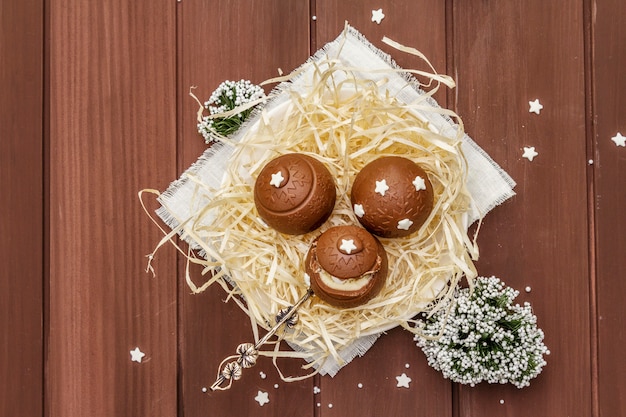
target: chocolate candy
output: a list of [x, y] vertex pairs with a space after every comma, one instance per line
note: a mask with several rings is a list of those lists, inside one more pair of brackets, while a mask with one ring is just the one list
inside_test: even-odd
[[280, 156], [270, 161], [261, 171], [256, 180], [254, 190], [254, 201], [260, 217], [270, 226], [282, 233], [294, 235], [303, 234], [314, 230], [321, 226], [331, 214], [335, 204], [336, 196], [335, 182], [329, 171], [321, 162], [314, 158], [303, 154], [292, 153]]
[[364, 229], [358, 226], [349, 225], [332, 227], [319, 236], [311, 245], [305, 261], [306, 272], [309, 276], [312, 288], [316, 296], [334, 306], [342, 308], [356, 307], [365, 303], [378, 294], [383, 287], [388, 273], [388, 262], [386, 253], [382, 245], [377, 239]]
[[395, 156], [377, 158], [365, 166], [357, 175], [353, 183], [351, 194], [351, 201], [353, 209], [360, 223], [369, 231], [378, 236], [389, 238], [402, 237], [407, 236], [417, 231], [425, 222], [433, 208], [433, 188], [426, 172], [417, 164], [407, 158]]

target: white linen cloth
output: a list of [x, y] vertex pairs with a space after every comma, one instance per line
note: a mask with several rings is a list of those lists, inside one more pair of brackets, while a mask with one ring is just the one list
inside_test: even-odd
[[[301, 68], [302, 74], [278, 87], [279, 92], [289, 88], [300, 91], [310, 77], [313, 68], [310, 63], [329, 57], [340, 61], [344, 66], [355, 68], [354, 74], [358, 77], [370, 79], [376, 81], [384, 77], [388, 82], [384, 84], [384, 89], [401, 101], [407, 103], [415, 101], [423, 92], [414, 88], [407, 88], [406, 76], [390, 70], [398, 68], [388, 55], [376, 48], [354, 29], [348, 27], [339, 37], [326, 45], [319, 51]], [[195, 163], [158, 198], [163, 207], [156, 212], [170, 227], [176, 228], [182, 220], [189, 218], [198, 208], [199, 202], [193, 203], [196, 183], [188, 179], [188, 174], [192, 174], [196, 179], [214, 188], [219, 188], [233, 151], [233, 147], [222, 143], [218, 143], [207, 149]], [[487, 214], [491, 209], [513, 196], [515, 183], [512, 178], [495, 163], [469, 136], [465, 135], [462, 144], [462, 149], [468, 165], [467, 189], [473, 198], [473, 206], [468, 214], [468, 225]], [[329, 357], [318, 371], [333, 376], [356, 356], [365, 354], [381, 334], [362, 337], [339, 353], [344, 362], [341, 364]], [[455, 137], [458, 126], [450, 119], [439, 114], [427, 112], [422, 115], [444, 135]], [[288, 94], [283, 93], [269, 103], [264, 110], [268, 111], [289, 99]], [[254, 116], [232, 139], [237, 140], [246, 130], [253, 127], [255, 123]], [[212, 221], [208, 217], [202, 224], [210, 225]], [[187, 238], [187, 242], [193, 248], [198, 246]], [[293, 350], [301, 350], [298, 345], [292, 344]], [[183, 240], [186, 235], [182, 233]]]

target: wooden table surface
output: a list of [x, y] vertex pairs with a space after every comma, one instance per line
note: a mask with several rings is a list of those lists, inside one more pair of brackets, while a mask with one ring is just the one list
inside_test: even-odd
[[[626, 150], [610, 139], [626, 132], [626, 3], [622, 0], [530, 0], [524, 1], [456, 0], [257, 0], [112, 0], [104, 2], [88, 0], [0, 0], [0, 332], [0, 416], [455, 416], [614, 417], [626, 411], [626, 332], [621, 316], [626, 287], [626, 186]], [[407, 68], [418, 65], [416, 58], [389, 49], [381, 41], [383, 35], [423, 51], [439, 71], [453, 76], [458, 87], [437, 94], [438, 102], [460, 114], [468, 134], [517, 181], [516, 196], [487, 215], [478, 238], [481, 255], [476, 267], [482, 276], [496, 275], [521, 292], [517, 302], [531, 301], [551, 353], [543, 373], [523, 390], [510, 385], [458, 386], [431, 368], [408, 332], [396, 329], [385, 334], [364, 357], [356, 359], [333, 378], [317, 376], [300, 382], [283, 383], [269, 360], [265, 358], [228, 392], [202, 392], [213, 382], [219, 361], [252, 335], [248, 319], [234, 303], [223, 304], [224, 292], [217, 286], [193, 296], [185, 283], [185, 260], [169, 245], [155, 258], [156, 277], [145, 273], [146, 258], [162, 235], [142, 211], [136, 193], [143, 188], [166, 189], [206, 148], [195, 127], [196, 104], [187, 94], [192, 85], [203, 99], [224, 79], [260, 81], [293, 69], [342, 31], [345, 20]], [[524, 146], [534, 146], [539, 155], [531, 162], [521, 157]], [[397, 387], [395, 376], [405, 373], [412, 379], [409, 389]], [[281, 361], [286, 373], [298, 373], [302, 362]], [[528, 102], [538, 98], [544, 107], [539, 115], [529, 112]], [[138, 346], [146, 355], [140, 364], [132, 361], [129, 352]], [[381, 8], [386, 16], [379, 25], [371, 21], [372, 10]], [[259, 390], [268, 393], [269, 403], [261, 406], [254, 399]]]

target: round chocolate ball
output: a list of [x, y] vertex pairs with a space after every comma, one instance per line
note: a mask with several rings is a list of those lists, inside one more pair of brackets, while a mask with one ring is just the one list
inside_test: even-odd
[[311, 245], [305, 261], [305, 270], [309, 276], [312, 290], [317, 297], [331, 305], [341, 308], [352, 308], [366, 303], [378, 294], [383, 287], [388, 273], [388, 259], [384, 248], [378, 240], [364, 229], [358, 226], [349, 225], [332, 227], [319, 236]]
[[303, 234], [314, 230], [323, 224], [330, 215], [334, 207], [336, 198], [335, 182], [329, 171], [321, 162], [314, 158], [303, 154], [292, 153], [280, 156], [272, 160], [265, 165], [257, 177], [254, 188], [254, 201], [260, 217], [270, 226], [282, 233], [294, 235]]
[[419, 229], [427, 219], [433, 207], [433, 188], [427, 174], [418, 164], [407, 158], [395, 156], [377, 158], [365, 166], [357, 175], [353, 183], [351, 198], [352, 207], [360, 223], [369, 231], [378, 236], [389, 238], [402, 237], [410, 235]]

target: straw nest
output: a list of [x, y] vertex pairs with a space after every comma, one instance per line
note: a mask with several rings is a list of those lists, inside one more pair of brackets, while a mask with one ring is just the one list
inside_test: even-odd
[[[407, 105], [386, 92], [385, 80], [375, 82], [355, 76], [351, 69], [331, 60], [315, 63], [313, 74], [304, 84], [307, 88], [298, 90], [283, 86], [272, 94], [283, 98], [270, 101], [243, 130], [236, 142], [224, 139], [234, 150], [221, 186], [215, 190], [205, 184], [198, 187], [198, 199], [207, 203], [197, 211], [194, 223], [185, 230], [202, 247], [204, 272], [211, 272], [209, 283], [218, 282], [234, 297], [255, 323], [267, 329], [272, 326], [276, 312], [295, 303], [307, 290], [304, 274], [304, 260], [310, 244], [319, 234], [331, 226], [358, 223], [350, 204], [351, 183], [358, 172], [369, 162], [382, 156], [401, 155], [421, 165], [428, 174], [434, 189], [434, 208], [424, 227], [406, 238], [380, 239], [388, 253], [390, 269], [387, 284], [377, 296], [365, 305], [349, 309], [337, 309], [313, 297], [299, 309], [299, 321], [293, 330], [280, 333], [280, 337], [299, 347], [312, 362], [309, 366], [318, 365], [330, 356], [341, 364], [340, 351], [363, 336], [376, 334], [399, 325], [416, 332], [411, 320], [419, 313], [436, 309], [438, 300], [450, 295], [464, 275], [471, 280], [476, 274], [473, 263], [478, 251], [467, 235], [466, 213], [472, 200], [465, 187], [467, 168], [461, 149], [462, 127], [458, 125], [452, 137], [442, 135], [428, 120], [428, 114], [452, 114], [437, 106], [426, 92], [418, 100]], [[333, 214], [319, 230], [300, 236], [285, 235], [268, 228], [258, 216], [253, 199], [254, 180], [265, 164], [277, 156], [293, 152], [311, 155], [324, 163], [337, 181], [337, 201]], [[213, 220], [208, 224], [204, 220], [207, 215]]]

